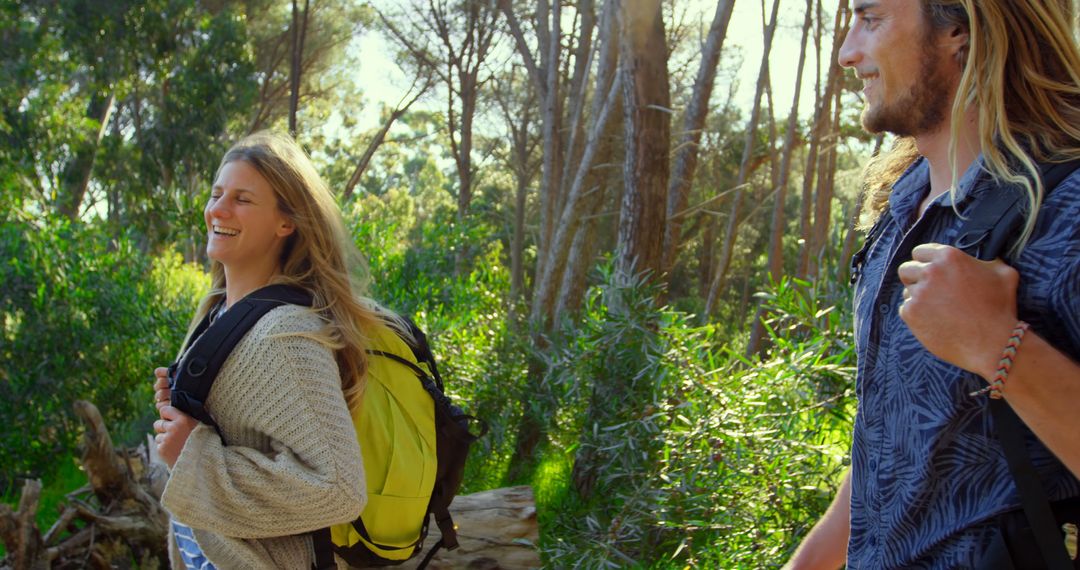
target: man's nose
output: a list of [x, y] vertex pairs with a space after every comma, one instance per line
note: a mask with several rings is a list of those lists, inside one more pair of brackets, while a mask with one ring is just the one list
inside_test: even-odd
[[845, 37], [838, 54], [838, 64], [843, 67], [847, 68], [856, 66], [861, 57], [861, 50], [857, 43], [857, 39], [854, 34], [849, 31]]

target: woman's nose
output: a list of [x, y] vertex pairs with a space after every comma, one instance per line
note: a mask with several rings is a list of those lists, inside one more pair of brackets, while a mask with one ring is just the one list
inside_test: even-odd
[[228, 201], [224, 195], [216, 199], [211, 199], [206, 206], [206, 213], [216, 217], [228, 217], [231, 213], [228, 205]]

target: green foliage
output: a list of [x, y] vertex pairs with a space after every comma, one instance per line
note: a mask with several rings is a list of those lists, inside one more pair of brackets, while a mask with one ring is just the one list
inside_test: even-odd
[[[54, 472], [47, 484], [43, 485], [39, 498], [39, 504], [36, 520], [37, 527], [44, 532], [51, 527], [61, 513], [67, 495], [87, 484], [87, 475], [74, 457], [68, 456], [57, 461]], [[9, 488], [6, 493], [0, 496], [0, 501], [16, 508], [21, 497], [22, 484]], [[3, 544], [0, 544], [0, 558], [4, 553]]]
[[0, 225], [0, 308], [0, 419], [0, 488], [8, 489], [16, 476], [47, 477], [54, 471], [56, 459], [73, 453], [79, 431], [70, 405], [79, 398], [97, 403], [118, 444], [137, 442], [154, 414], [151, 393], [153, 365], [168, 365], [180, 345], [196, 299], [208, 287], [200, 269], [182, 263], [177, 255], [167, 255], [155, 260], [140, 253], [128, 238], [112, 239], [100, 230], [47, 219], [39, 225], [11, 221]]
[[850, 327], [831, 306], [842, 299], [825, 295], [803, 283], [784, 281], [766, 293], [772, 348], [762, 359], [744, 360], [738, 346], [730, 346], [714, 326], [694, 327], [686, 315], [652, 305], [652, 293], [636, 284], [619, 284], [610, 279], [604, 286], [592, 289], [583, 319], [556, 361], [553, 374], [563, 385], [559, 429], [552, 439], [576, 455], [573, 482], [584, 494], [543, 480], [542, 487], [557, 490], [541, 542], [548, 564], [554, 567], [608, 568], [625, 566], [747, 568], [773, 567], [781, 563], [826, 507], [841, 476], [852, 418], [853, 354]]

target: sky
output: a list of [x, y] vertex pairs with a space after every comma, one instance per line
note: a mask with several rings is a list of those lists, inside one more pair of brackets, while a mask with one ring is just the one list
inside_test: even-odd
[[[392, 46], [378, 32], [367, 32], [351, 47], [361, 53], [357, 74], [366, 104], [359, 117], [359, 127], [364, 130], [378, 126], [380, 102], [393, 106], [407, 91], [411, 82], [396, 64]], [[762, 17], [762, 4], [760, 0], [736, 0], [724, 45], [725, 54], [738, 53], [742, 63], [736, 74], [738, 85], [735, 103], [747, 112], [751, 108], [764, 40]], [[805, 3], [794, 0], [784, 0], [779, 12], [779, 24], [770, 59], [771, 74], [778, 118], [786, 116], [793, 97]], [[813, 86], [814, 58], [808, 53], [800, 99], [800, 118], [804, 120], [812, 113], [814, 98]], [[686, 0], [677, 5], [689, 9], [687, 21], [695, 21], [694, 13], [700, 13], [706, 30], [715, 13], [716, 3], [710, 0]], [[429, 96], [417, 104], [440, 110], [444, 104], [444, 98]], [[831, 15], [836, 13], [837, 0], [825, 0], [823, 6], [831, 28]], [[716, 95], [728, 92], [727, 80], [721, 74], [714, 89]], [[389, 5], [390, 0], [383, 0], [375, 5]], [[828, 58], [830, 44], [822, 48]], [[771, 1], [766, 0], [768, 11], [772, 9]], [[813, 38], [808, 39], [812, 50]], [[691, 68], [696, 72], [697, 62]], [[822, 65], [829, 64], [823, 58]]]

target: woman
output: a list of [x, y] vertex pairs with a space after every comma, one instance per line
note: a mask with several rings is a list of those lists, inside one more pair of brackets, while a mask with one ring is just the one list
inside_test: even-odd
[[312, 309], [287, 304], [271, 311], [251, 329], [222, 366], [205, 405], [218, 424], [221, 433], [170, 406], [166, 368], [157, 368], [156, 397], [161, 418], [154, 423], [158, 452], [172, 470], [161, 501], [173, 518], [169, 547], [173, 568], [311, 568], [313, 560], [310, 531], [357, 518], [366, 501], [362, 459], [348, 407], [360, 397], [366, 364], [362, 331], [378, 318], [377, 307], [360, 296], [350, 276], [355, 252], [333, 197], [302, 150], [288, 137], [260, 132], [239, 142], [223, 156], [204, 215], [208, 235], [207, 254], [212, 261], [212, 290], [197, 310], [186, 340], [206, 314], [219, 315], [254, 290], [275, 282], [305, 288], [315, 298]]

